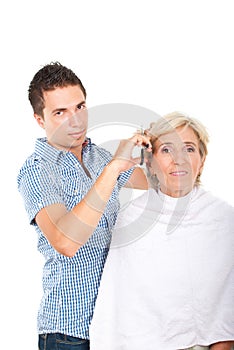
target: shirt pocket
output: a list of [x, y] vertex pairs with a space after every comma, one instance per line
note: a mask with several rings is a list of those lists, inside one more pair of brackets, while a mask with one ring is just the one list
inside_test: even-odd
[[67, 178], [63, 180], [62, 191], [63, 195], [64, 203], [68, 211], [72, 210], [73, 207], [81, 201], [88, 191], [90, 187], [86, 185], [83, 179], [77, 179], [73, 177], [67, 177]]

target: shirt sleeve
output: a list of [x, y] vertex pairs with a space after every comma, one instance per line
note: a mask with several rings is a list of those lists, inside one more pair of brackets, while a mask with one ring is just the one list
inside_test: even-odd
[[125, 185], [127, 183], [135, 168], [136, 167], [132, 167], [132, 168], [126, 171], [121, 173], [118, 178], [118, 185], [119, 189]]
[[43, 208], [52, 204], [59, 203], [63, 203], [63, 199], [61, 191], [59, 189], [59, 182], [60, 180], [55, 178], [54, 174], [51, 173], [48, 168], [40, 164], [35, 163], [29, 166], [26, 166], [22, 169], [18, 178], [18, 187], [19, 191], [23, 198], [25, 207], [31, 225], [35, 225], [35, 217], [39, 211]]

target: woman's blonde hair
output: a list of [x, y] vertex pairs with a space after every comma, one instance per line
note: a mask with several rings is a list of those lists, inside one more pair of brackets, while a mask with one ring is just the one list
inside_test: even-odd
[[[186, 127], [190, 127], [194, 132], [198, 139], [199, 143], [199, 149], [200, 155], [202, 160], [205, 160], [207, 153], [208, 155], [207, 145], [209, 141], [209, 136], [207, 131], [205, 127], [201, 122], [194, 118], [192, 118], [180, 112], [174, 112], [164, 116], [156, 121], [151, 123], [149, 129], [145, 130], [146, 135], [150, 136], [150, 140], [152, 145], [152, 155], [155, 150], [155, 141], [161, 136], [170, 132], [175, 131], [175, 129], [182, 126]], [[200, 173], [196, 180], [195, 185], [200, 185]], [[158, 183], [157, 178], [153, 182], [154, 187]]]

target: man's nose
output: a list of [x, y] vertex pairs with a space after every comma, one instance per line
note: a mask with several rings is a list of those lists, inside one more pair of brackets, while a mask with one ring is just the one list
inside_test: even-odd
[[72, 127], [78, 126], [82, 123], [81, 122], [80, 118], [79, 113], [74, 113], [70, 116], [69, 121], [69, 122]]

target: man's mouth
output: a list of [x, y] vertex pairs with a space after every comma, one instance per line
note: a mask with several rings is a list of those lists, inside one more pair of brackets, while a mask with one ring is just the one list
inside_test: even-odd
[[67, 135], [71, 136], [71, 137], [76, 139], [80, 137], [85, 131], [84, 129], [80, 131], [77, 131], [71, 132]]

